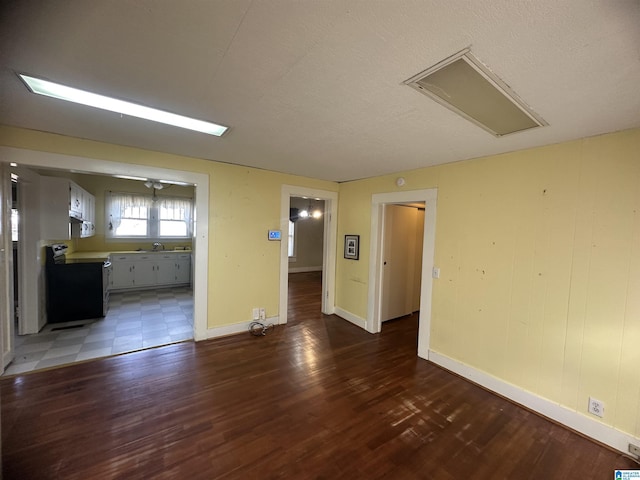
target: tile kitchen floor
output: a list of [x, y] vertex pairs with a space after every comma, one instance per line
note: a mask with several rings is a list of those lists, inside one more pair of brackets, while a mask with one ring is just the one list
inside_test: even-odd
[[93, 358], [102, 357], [193, 339], [193, 294], [191, 289], [187, 287], [165, 289], [110, 293], [108, 314], [103, 318], [62, 323], [48, 324], [36, 335], [15, 336], [15, 357], [3, 375], [12, 375]]

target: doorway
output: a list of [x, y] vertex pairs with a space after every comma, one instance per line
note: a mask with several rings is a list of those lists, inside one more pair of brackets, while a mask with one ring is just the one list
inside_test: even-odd
[[[209, 175], [199, 173], [115, 162], [8, 147], [0, 147], [0, 161], [16, 163], [20, 166], [39, 168], [49, 168], [53, 165], [62, 170], [74, 170], [81, 173], [111, 175], [124, 175], [138, 177], [152, 177], [187, 183], [195, 185], [195, 206], [198, 216], [194, 227], [193, 252], [198, 258], [193, 263], [193, 336], [195, 340], [207, 339], [208, 281], [208, 230], [209, 208]], [[5, 325], [3, 329], [3, 354], [5, 358], [4, 367], [13, 359], [5, 356], [13, 350], [13, 339]], [[3, 195], [2, 201], [7, 202], [10, 191]], [[32, 302], [37, 305], [37, 299]], [[23, 279], [20, 285], [24, 285]]]
[[324, 201], [324, 211], [322, 221], [323, 230], [322, 253], [322, 289], [321, 312], [325, 314], [333, 314], [335, 310], [335, 261], [337, 226], [335, 220], [337, 216], [337, 192], [328, 191], [288, 185], [283, 185], [281, 192], [281, 219], [280, 228], [283, 233], [281, 243], [279, 315], [278, 323], [283, 324], [287, 322], [288, 315], [289, 271], [289, 230], [292, 198], [301, 198], [312, 199], [316, 202]]
[[288, 236], [288, 252], [289, 262], [288, 285], [288, 308], [287, 317], [289, 322], [298, 318], [306, 319], [319, 316], [321, 312], [323, 261], [323, 256], [325, 203], [322, 199], [302, 197], [291, 197]]
[[372, 198], [371, 227], [371, 238], [369, 272], [368, 309], [366, 329], [371, 333], [380, 333], [382, 323], [382, 308], [381, 301], [382, 297], [383, 269], [384, 207], [388, 204], [394, 204], [418, 202], [424, 202], [424, 222], [422, 248], [422, 263], [420, 285], [420, 307], [418, 335], [418, 356], [428, 360], [431, 316], [431, 305], [433, 281], [432, 274], [434, 269], [435, 235], [437, 189], [420, 190], [374, 194]]
[[420, 293], [422, 265], [422, 249], [424, 230], [424, 202], [407, 204], [383, 204], [382, 271], [381, 298], [381, 323], [411, 314], [420, 310]]

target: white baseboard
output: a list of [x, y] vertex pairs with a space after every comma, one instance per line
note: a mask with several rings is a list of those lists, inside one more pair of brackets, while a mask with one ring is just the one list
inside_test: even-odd
[[336, 306], [334, 314], [338, 316], [361, 328], [366, 330], [366, 319], [362, 319], [362, 318], [352, 313], [342, 309]]
[[313, 266], [311, 267], [289, 267], [288, 272], [291, 273], [297, 273], [310, 272], [321, 271], [323, 270], [322, 266]]
[[640, 439], [573, 410], [502, 380], [437, 352], [429, 349], [428, 360], [477, 384], [509, 399], [584, 435], [633, 457], [628, 450], [629, 443], [640, 445]]
[[[217, 327], [207, 329], [206, 334], [206, 339], [221, 337], [241, 333], [248, 332], [249, 326], [254, 320], [249, 321]], [[271, 323], [275, 325], [279, 325], [279, 316], [275, 316], [273, 317], [269, 317], [263, 322], [267, 324]]]

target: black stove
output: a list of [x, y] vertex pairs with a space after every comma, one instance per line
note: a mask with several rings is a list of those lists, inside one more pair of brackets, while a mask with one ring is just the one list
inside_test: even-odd
[[55, 323], [104, 317], [106, 313], [106, 302], [108, 298], [108, 287], [106, 280], [105, 269], [109, 266], [103, 262], [79, 263], [66, 263], [67, 244], [53, 244], [45, 247], [46, 294], [47, 323]]

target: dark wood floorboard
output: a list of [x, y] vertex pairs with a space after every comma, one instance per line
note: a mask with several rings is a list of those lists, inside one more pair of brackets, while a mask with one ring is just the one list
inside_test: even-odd
[[183, 343], [0, 380], [4, 479], [276, 479], [568, 479], [609, 479], [616, 468], [640, 468], [633, 460], [601, 446], [490, 393], [417, 357], [417, 315], [386, 323], [380, 335], [371, 335], [335, 316], [320, 314], [319, 274], [295, 274], [290, 285], [290, 324], [277, 327], [264, 338], [244, 334], [196, 343]]

